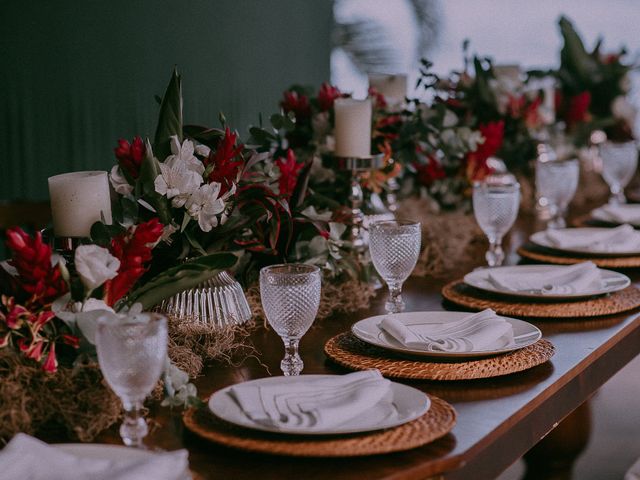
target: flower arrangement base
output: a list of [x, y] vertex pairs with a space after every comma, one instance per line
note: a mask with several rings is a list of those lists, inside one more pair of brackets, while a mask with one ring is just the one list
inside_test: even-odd
[[222, 271], [196, 287], [181, 292], [163, 301], [158, 307], [158, 311], [174, 318], [180, 318], [186, 321], [215, 328], [222, 328], [232, 325], [241, 325], [248, 321], [252, 316], [250, 307], [240, 284], [227, 271]]
[[43, 371], [41, 366], [17, 353], [5, 350], [0, 352], [0, 439], [8, 440], [17, 433], [21, 432], [46, 438], [51, 431], [59, 436], [61, 430], [71, 439], [86, 442], [92, 441], [100, 432], [119, 420], [121, 413], [121, 403], [117, 396], [107, 387], [97, 364], [83, 364], [70, 368], [60, 366], [55, 374]]

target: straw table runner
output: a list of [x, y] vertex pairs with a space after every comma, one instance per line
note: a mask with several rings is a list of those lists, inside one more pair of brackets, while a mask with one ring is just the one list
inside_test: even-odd
[[240, 427], [221, 420], [210, 412], [208, 408], [190, 409], [184, 413], [183, 418], [186, 427], [199, 436], [221, 445], [238, 449], [275, 455], [303, 457], [353, 457], [389, 453], [413, 449], [430, 443], [446, 435], [456, 423], [456, 413], [452, 406], [444, 400], [430, 395], [431, 405], [429, 409], [422, 417], [397, 427], [365, 433], [342, 435], [307, 436], [263, 432]]

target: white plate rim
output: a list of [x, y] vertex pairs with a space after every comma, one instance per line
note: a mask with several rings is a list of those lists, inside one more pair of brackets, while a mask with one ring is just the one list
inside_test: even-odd
[[[607, 280], [604, 275], [610, 276], [609, 280], [616, 278], [625, 280], [624, 284], [614, 286], [595, 291], [580, 292], [569, 294], [546, 294], [505, 290], [500, 289], [491, 285], [486, 285], [473, 282], [473, 276], [478, 275], [483, 271], [489, 270], [489, 266], [485, 268], [477, 269], [465, 275], [463, 280], [466, 284], [483, 291], [516, 297], [544, 299], [574, 299], [591, 297], [616, 292], [628, 287], [631, 283], [630, 278], [622, 273], [607, 269], [597, 268], [601, 273], [603, 279]], [[493, 269], [525, 269], [533, 271], [540, 270], [551, 267], [558, 268], [564, 268], [566, 267], [552, 264], [544, 264], [542, 265], [516, 265], [496, 267], [490, 267]]]
[[[583, 255], [588, 258], [589, 256], [593, 257], [598, 256], [615, 257], [640, 255], [640, 250], [619, 252], [594, 251], [585, 249], [575, 248], [563, 248], [552, 245], [546, 239], [544, 235], [545, 230], [533, 233], [529, 238], [529, 241], [536, 245], [555, 251], [567, 253], [577, 253]], [[611, 230], [610, 228], [602, 227], [574, 227], [565, 229], [576, 231], [582, 230], [595, 232], [600, 231]], [[585, 235], [589, 234], [585, 231]]]
[[[605, 222], [616, 225], [621, 225], [625, 223], [625, 222], [620, 222], [617, 220], [607, 217], [607, 213], [603, 211], [602, 206], [592, 210], [590, 213], [591, 218], [598, 221]], [[640, 227], [640, 221], [636, 222], [626, 222], [627, 223], [635, 227]], [[640, 211], [640, 204], [625, 204], [631, 206], [632, 205]]]
[[[497, 355], [521, 349], [533, 344], [542, 338], [542, 333], [538, 327], [526, 321], [502, 316], [501, 317], [510, 322], [513, 327], [527, 326], [531, 331], [523, 335], [531, 336], [531, 339], [526, 341], [514, 347], [509, 347], [497, 350], [485, 350], [481, 351], [477, 350], [469, 352], [435, 352], [410, 349], [393, 340], [396, 344], [395, 345], [387, 341], [383, 341], [380, 337], [383, 333], [378, 330], [378, 334], [372, 337], [362, 333], [361, 329], [363, 325], [370, 323], [376, 324], [383, 318], [389, 316], [384, 314], [365, 318], [353, 324], [350, 331], [358, 338], [363, 341], [372, 345], [401, 354], [422, 357], [449, 358], [474, 358]], [[466, 316], [473, 314], [469, 312], [433, 311], [421, 311], [419, 312], [405, 312], [393, 315], [400, 319], [412, 315], [440, 315], [452, 315], [451, 321], [460, 320]]]
[[[227, 393], [234, 385], [230, 385], [213, 393], [207, 401], [208, 410], [218, 417], [233, 424], [246, 428], [280, 434], [303, 436], [319, 436], [352, 434], [376, 431], [396, 427], [417, 419], [426, 413], [431, 408], [431, 401], [429, 395], [414, 387], [396, 382], [390, 381], [395, 400], [396, 395], [407, 394], [415, 396], [417, 402], [418, 397], [422, 402], [416, 409], [400, 419], [385, 422], [375, 425], [364, 426], [360, 428], [353, 428], [335, 427], [330, 429], [311, 431], [290, 430], [254, 423], [243, 414], [240, 409]], [[276, 376], [250, 380], [244, 383], [254, 383], [282, 381], [282, 379], [293, 379], [283, 381], [294, 381], [304, 376], [294, 376], [290, 377]], [[233, 405], [238, 414], [232, 418], [227, 415], [223, 409], [225, 405]], [[311, 377], [324, 378], [335, 377], [340, 375], [320, 374], [303, 375], [307, 378]]]

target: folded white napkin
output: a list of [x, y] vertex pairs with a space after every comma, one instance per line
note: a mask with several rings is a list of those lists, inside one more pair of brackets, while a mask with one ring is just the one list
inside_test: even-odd
[[10, 479], [49, 480], [136, 480], [145, 479], [168, 480], [183, 480], [188, 478], [188, 452], [184, 450], [160, 453], [155, 453], [147, 458], [133, 460], [126, 458], [106, 459], [84, 458], [64, 451], [27, 435], [18, 433], [0, 453], [0, 477]]
[[229, 389], [229, 394], [247, 417], [256, 423], [289, 430], [310, 431], [322, 431], [344, 423], [370, 410], [379, 403], [386, 403], [386, 415], [398, 413], [392, 403], [391, 382], [383, 378], [378, 370], [368, 370], [329, 378], [318, 378], [313, 376], [283, 377], [281, 382], [259, 385], [248, 383], [235, 385]]
[[465, 317], [458, 321], [438, 324], [428, 323], [405, 325], [395, 316], [384, 316], [378, 327], [388, 333], [406, 347], [418, 350], [446, 352], [463, 352], [497, 350], [515, 345], [513, 329], [510, 323], [490, 309], [479, 312]]
[[549, 266], [545, 272], [535, 273], [520, 271], [514, 268], [509, 270], [493, 269], [487, 269], [487, 280], [495, 286], [502, 289], [517, 292], [535, 291], [541, 294], [568, 294], [577, 293], [591, 289], [601, 288], [603, 284], [600, 271], [593, 262], [583, 262], [569, 266]]
[[546, 237], [552, 245], [558, 248], [584, 249], [588, 251], [613, 253], [622, 252], [631, 252], [640, 250], [640, 233], [635, 231], [633, 227], [627, 224], [618, 227], [601, 231], [588, 232], [588, 234], [580, 233], [573, 229], [545, 230]]
[[634, 204], [624, 204], [618, 205], [606, 204], [593, 211], [591, 215], [599, 219], [620, 223], [640, 224], [640, 205]]

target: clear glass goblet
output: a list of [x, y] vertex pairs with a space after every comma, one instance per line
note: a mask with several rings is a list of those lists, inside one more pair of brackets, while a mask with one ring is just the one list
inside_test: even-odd
[[401, 296], [402, 286], [415, 267], [419, 256], [421, 243], [421, 226], [419, 222], [405, 221], [382, 221], [371, 224], [369, 231], [369, 248], [373, 264], [381, 278], [387, 283], [389, 291], [389, 299], [385, 304], [386, 312], [391, 313], [398, 313], [403, 311], [405, 306]]
[[299, 375], [303, 369], [304, 364], [299, 354], [299, 341], [310, 327], [315, 319], [320, 302], [321, 284], [321, 273], [319, 267], [303, 264], [282, 264], [262, 268], [260, 272], [260, 289], [262, 305], [268, 322], [285, 343], [285, 355], [281, 363], [281, 369], [285, 376]]
[[485, 256], [489, 266], [501, 266], [505, 257], [502, 247], [502, 240], [504, 236], [511, 228], [516, 220], [519, 209], [520, 197], [520, 185], [516, 182], [505, 184], [487, 181], [483, 182], [475, 182], [473, 189], [473, 207], [476, 220], [489, 240], [489, 249]]
[[610, 188], [611, 194], [609, 201], [612, 204], [623, 204], [627, 202], [624, 193], [624, 189], [629, 183], [636, 171], [638, 160], [638, 150], [635, 141], [616, 143], [607, 141], [600, 145], [600, 156], [602, 160], [602, 176]]
[[168, 335], [166, 318], [158, 314], [142, 314], [122, 321], [110, 318], [104, 318], [99, 321], [96, 333], [96, 346], [100, 368], [108, 384], [121, 400], [125, 411], [125, 417], [120, 429], [120, 435], [125, 445], [135, 447], [143, 447], [142, 439], [148, 434], [147, 423], [141, 415], [143, 401], [151, 392], [157, 383], [164, 368], [167, 352]]
[[537, 195], [540, 203], [545, 202], [551, 214], [551, 218], [548, 223], [548, 228], [566, 228], [566, 223], [565, 218], [568, 206], [575, 194], [578, 187], [580, 168], [578, 159], [546, 161], [538, 159], [536, 163], [535, 179]]

